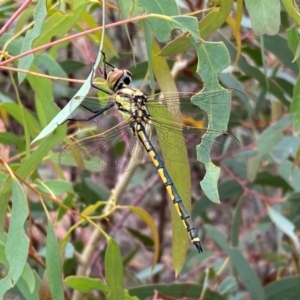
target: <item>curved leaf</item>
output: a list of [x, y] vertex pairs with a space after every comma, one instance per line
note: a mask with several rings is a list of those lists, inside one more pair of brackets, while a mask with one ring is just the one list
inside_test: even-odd
[[108, 285], [110, 289], [109, 293], [107, 297], [108, 300], [119, 300], [121, 295], [123, 295], [123, 264], [119, 247], [113, 239], [108, 239], [108, 246], [105, 255], [105, 260], [106, 280]]
[[159, 252], [159, 237], [157, 229], [155, 224], [151, 216], [144, 210], [138, 207], [131, 206], [127, 206], [130, 210], [138, 216], [148, 225], [151, 230], [153, 235], [154, 247], [154, 251], [153, 266], [157, 263]]
[[[229, 120], [231, 105], [231, 92], [221, 87], [218, 81], [217, 74], [230, 64], [229, 54], [224, 44], [220, 43], [201, 42], [196, 44], [191, 38], [190, 41], [197, 51], [198, 61], [197, 72], [201, 77], [205, 87], [196, 95], [192, 98], [192, 102], [197, 105], [202, 109], [206, 111], [208, 119], [208, 127], [221, 132], [227, 130], [227, 125]], [[206, 135], [201, 144], [197, 146], [197, 159], [205, 165], [206, 174], [203, 180], [200, 184], [204, 192], [211, 201], [215, 202], [219, 202], [219, 195], [217, 185], [220, 172], [220, 169], [213, 164], [210, 157], [210, 150], [213, 145], [213, 141], [219, 134], [213, 132], [206, 134]], [[211, 93], [212, 97], [206, 97]], [[218, 107], [214, 104], [218, 102]]]
[[9, 266], [9, 270], [7, 275], [0, 280], [0, 298], [3, 298], [5, 292], [15, 285], [21, 276], [23, 272], [27, 259], [29, 247], [29, 240], [25, 233], [24, 228], [24, 224], [28, 216], [29, 212], [27, 203], [25, 195], [23, 190], [19, 182], [14, 178], [12, 178], [12, 201], [13, 203], [11, 216], [5, 251], [5, 255]]
[[[38, 2], [33, 14], [34, 25], [32, 29], [26, 32], [23, 43], [21, 51], [21, 53], [25, 52], [31, 49], [32, 48], [32, 44], [35, 39], [40, 36], [41, 30], [45, 19], [47, 15], [46, 4], [46, 2], [42, 0], [38, 1]], [[29, 70], [34, 58], [33, 54], [30, 54], [29, 56], [23, 57], [19, 60], [18, 67], [18, 68], [26, 70]], [[25, 78], [27, 73], [23, 73], [19, 72], [18, 75], [18, 80], [20, 85]]]

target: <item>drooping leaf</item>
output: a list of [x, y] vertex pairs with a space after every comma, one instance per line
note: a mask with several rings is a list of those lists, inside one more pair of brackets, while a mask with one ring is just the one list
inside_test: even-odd
[[138, 287], [130, 288], [129, 291], [130, 294], [139, 298], [140, 299], [145, 299], [149, 297], [153, 296], [153, 292], [156, 290], [161, 293], [166, 295], [170, 297], [183, 298], [181, 297], [194, 298], [200, 297], [203, 287], [202, 285], [196, 284], [182, 283], [184, 284], [169, 284], [171, 285], [164, 284], [150, 285], [146, 285]]
[[43, 23], [43, 27], [41, 32], [38, 38], [34, 41], [34, 47], [38, 47], [38, 46], [46, 44], [51, 41], [52, 37], [61, 37], [65, 35], [70, 29], [72, 29], [85, 10], [88, 5], [88, 2], [81, 0], [77, 0], [73, 2], [73, 11], [67, 13], [63, 13], [58, 11], [53, 14]]
[[50, 221], [48, 221], [47, 231], [46, 250], [46, 271], [48, 284], [50, 288], [51, 294], [54, 299], [64, 299], [64, 294], [62, 282], [62, 264], [58, 244], [54, 230], [52, 225]]
[[298, 9], [297, 2], [290, 0], [282, 0], [282, 2], [290, 17], [295, 21], [298, 26], [300, 25], [300, 17]]
[[[200, 76], [204, 84], [204, 88], [196, 95], [192, 98], [192, 102], [197, 105], [202, 109], [206, 111], [208, 118], [208, 129], [212, 129], [212, 131], [208, 132], [200, 145], [197, 146], [197, 159], [205, 165], [206, 175], [200, 184], [204, 192], [211, 201], [219, 202], [219, 195], [217, 185], [220, 172], [220, 169], [213, 164], [210, 157], [210, 149], [212, 148], [214, 139], [220, 134], [216, 131], [222, 132], [227, 130], [227, 125], [229, 120], [231, 104], [231, 92], [224, 89], [219, 84], [217, 76], [220, 71], [227, 67], [230, 63], [229, 55], [224, 44], [218, 43], [212, 43], [206, 42], [194, 43], [191, 38], [190, 41], [196, 49], [198, 60], [197, 72]], [[212, 97], [207, 97], [210, 93]]]
[[157, 263], [160, 249], [159, 248], [159, 238], [157, 229], [153, 220], [151, 216], [144, 210], [138, 207], [131, 206], [127, 207], [138, 216], [148, 225], [152, 232], [153, 236], [154, 245], [154, 249], [153, 266]]
[[[167, 160], [165, 162], [166, 168], [170, 175], [179, 194], [182, 198], [184, 204], [190, 213], [191, 207], [191, 188], [190, 170], [188, 161], [187, 151], [186, 155], [182, 155], [181, 159], [182, 163], [174, 161], [171, 162]], [[182, 223], [183, 222], [179, 222], [179, 217], [174, 205], [171, 205], [172, 227], [172, 252], [173, 262], [176, 274], [178, 274], [182, 268], [185, 261], [187, 246], [189, 242], [187, 232]], [[153, 43], [153, 55], [152, 59], [153, 63], [153, 71], [157, 81], [163, 93], [173, 93], [177, 91], [175, 82], [169, 70], [166, 60], [163, 57], [155, 56], [159, 49], [157, 45]], [[160, 147], [162, 152], [163, 157], [167, 157], [168, 152], [172, 149], [181, 148], [185, 148], [184, 139], [177, 134], [172, 138], [170, 138], [170, 143], [174, 143], [166, 148], [166, 143], [160, 143]], [[157, 118], [172, 119], [173, 116], [168, 112], [166, 108], [162, 107], [159, 110], [155, 109], [151, 110], [151, 107], [149, 107], [150, 112]], [[163, 133], [158, 132], [158, 138], [163, 141], [164, 138]], [[171, 110], [175, 109], [180, 110], [178, 98], [178, 107], [175, 107], [175, 98], [174, 101], [174, 106]]]
[[[229, 0], [231, 1], [225, 0], [221, 0], [218, 6], [214, 7], [211, 11], [200, 20], [198, 24], [198, 28], [200, 35], [202, 39], [206, 39], [214, 32], [219, 29], [226, 20], [230, 13], [232, 9], [233, 0]], [[188, 38], [187, 39], [188, 34], [183, 34], [166, 45], [159, 54], [163, 56], [168, 56], [177, 54], [191, 48], [191, 44]]]
[[245, 4], [248, 10], [251, 19], [252, 27], [256, 35], [261, 35], [266, 34], [273, 35], [277, 33], [279, 29], [280, 21], [280, 1], [278, 0], [263, 1], [259, 0], [245, 0]]
[[123, 284], [123, 264], [119, 247], [113, 239], [108, 239], [108, 246], [106, 250], [105, 257], [105, 268], [106, 272], [105, 277], [108, 285], [110, 289], [107, 299], [112, 300], [117, 300], [122, 299], [123, 292], [124, 288]]
[[278, 280], [272, 282], [264, 287], [266, 298], [264, 299], [269, 300], [279, 300], [284, 299], [289, 300], [293, 300], [298, 298], [300, 294], [300, 288], [299, 284], [300, 276], [291, 276], [293, 277], [282, 278]]
[[268, 214], [271, 219], [277, 227], [289, 237], [294, 243], [296, 249], [299, 249], [300, 247], [299, 239], [295, 233], [294, 231], [295, 229], [295, 225], [288, 219], [284, 216], [278, 211], [271, 207], [268, 207]]
[[[33, 13], [33, 15], [34, 25], [32, 29], [26, 32], [23, 43], [21, 51], [21, 53], [25, 52], [31, 49], [32, 48], [32, 44], [35, 39], [40, 36], [41, 30], [45, 19], [47, 15], [46, 2], [42, 0], [39, 0]], [[30, 54], [30, 55], [23, 57], [19, 60], [18, 68], [25, 70], [29, 70], [34, 58], [33, 54]], [[18, 80], [20, 85], [25, 78], [27, 73], [23, 73], [19, 72], [18, 75]]]
[[[291, 111], [293, 115], [293, 126], [295, 131], [298, 131], [300, 128], [300, 80], [299, 75], [298, 77], [295, 84], [294, 85], [293, 94], [293, 98], [291, 106]], [[300, 41], [300, 36], [298, 31], [296, 27], [291, 27], [291, 28], [287, 30], [287, 37], [289, 46], [293, 52], [295, 54]], [[300, 66], [300, 58], [297, 58], [296, 61], [299, 70]]]
[[281, 138], [281, 134], [282, 130], [290, 124], [291, 120], [290, 116], [281, 119], [275, 124], [273, 126], [269, 127], [261, 134], [257, 140], [257, 156], [253, 157], [248, 160], [248, 177], [249, 182], [254, 180], [260, 164], [263, 157], [269, 153], [272, 149], [279, 141]]
[[214, 227], [210, 225], [205, 225], [205, 228], [209, 237], [215, 241], [218, 245], [218, 246], [222, 248], [230, 258], [233, 265], [242, 281], [250, 294], [252, 299], [256, 299], [263, 300], [265, 299], [264, 291], [260, 282], [257, 276], [250, 266], [247, 261], [238, 249], [234, 248], [230, 248], [226, 241], [226, 237], [219, 231]]
[[3, 297], [7, 290], [16, 285], [23, 272], [27, 259], [29, 247], [29, 240], [25, 233], [24, 228], [24, 223], [28, 216], [29, 212], [25, 195], [23, 190], [19, 182], [14, 178], [12, 178], [12, 200], [13, 204], [11, 216], [5, 251], [5, 255], [8, 263], [8, 272], [5, 277], [0, 280], [0, 298], [4, 298]]

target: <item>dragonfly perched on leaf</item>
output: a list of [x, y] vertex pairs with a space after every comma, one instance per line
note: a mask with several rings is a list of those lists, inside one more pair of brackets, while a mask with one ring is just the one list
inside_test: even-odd
[[[128, 70], [118, 69], [106, 61], [105, 55], [103, 52], [103, 61], [104, 67], [103, 74], [108, 86], [109, 90], [98, 87], [91, 82], [91, 86], [106, 94], [106, 97], [85, 97], [80, 106], [84, 116], [80, 113], [68, 119], [70, 121], [88, 122], [95, 125], [101, 132], [82, 139], [66, 146], [59, 156], [61, 165], [75, 166], [95, 172], [115, 172], [117, 168], [126, 171], [141, 163], [143, 157], [143, 153], [147, 153], [161, 178], [181, 220], [187, 231], [190, 239], [200, 253], [203, 250], [197, 231], [187, 210], [165, 166], [164, 161], [181, 161], [183, 155], [195, 156], [197, 145], [206, 141], [211, 142], [213, 149], [228, 151], [239, 144], [238, 139], [226, 132], [205, 128], [204, 123], [207, 114], [190, 100], [196, 93], [177, 93], [159, 94], [148, 96], [138, 89], [130, 86], [132, 75]], [[202, 96], [203, 104], [210, 96], [209, 101], [214, 103], [214, 99], [220, 99], [221, 95], [231, 93], [224, 89], [224, 90]], [[165, 146], [168, 150], [162, 157], [160, 154], [158, 144]], [[136, 148], [142, 147], [144, 151], [132, 151]], [[108, 73], [107, 67], [112, 68]]]

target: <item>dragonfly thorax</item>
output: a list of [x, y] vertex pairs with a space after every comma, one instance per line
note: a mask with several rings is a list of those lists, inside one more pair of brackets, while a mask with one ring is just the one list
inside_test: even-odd
[[131, 118], [133, 122], [140, 123], [150, 123], [150, 115], [148, 110], [146, 106], [147, 98], [140, 90], [133, 88], [129, 87], [125, 87], [117, 91], [115, 98], [116, 103], [119, 110], [124, 118]]

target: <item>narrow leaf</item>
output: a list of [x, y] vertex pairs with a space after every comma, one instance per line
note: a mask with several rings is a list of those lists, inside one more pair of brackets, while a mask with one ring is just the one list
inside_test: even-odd
[[99, 290], [106, 294], [107, 295], [110, 289], [109, 288], [107, 284], [103, 283], [100, 279], [85, 277], [70, 276], [65, 279], [65, 281], [66, 285], [71, 288], [81, 291], [83, 293], [88, 293], [94, 290]]
[[272, 207], [268, 207], [268, 214], [270, 218], [281, 231], [291, 238], [291, 239], [294, 243], [296, 248], [299, 249], [300, 247], [299, 240], [297, 236], [294, 231], [295, 229], [295, 225], [289, 220], [288, 219], [273, 208]]
[[127, 207], [138, 216], [148, 225], [151, 230], [153, 235], [154, 247], [154, 251], [153, 266], [157, 263], [158, 259], [159, 251], [159, 237], [157, 229], [152, 217], [144, 210], [138, 207], [131, 206]]
[[291, 18], [295, 21], [298, 26], [300, 25], [300, 19], [299, 8], [296, 1], [292, 0], [282, 0], [283, 5], [284, 5], [286, 10]]
[[[43, 0], [39, 0], [33, 13], [33, 15], [34, 25], [32, 29], [26, 32], [23, 43], [21, 51], [21, 53], [25, 52], [31, 49], [33, 41], [40, 35], [43, 24], [47, 14], [46, 2]], [[19, 61], [18, 68], [26, 70], [29, 70], [34, 58], [33, 54], [31, 54], [24, 57], [22, 57]], [[18, 75], [18, 80], [20, 85], [25, 78], [27, 73], [23, 73], [19, 72]]]
[[265, 300], [280, 300], [284, 299], [289, 300], [295, 300], [299, 298], [300, 292], [300, 276], [293, 276], [295, 277], [290, 277], [282, 278], [278, 280], [274, 281], [264, 287], [266, 296]]
[[54, 299], [64, 299], [64, 294], [62, 282], [62, 264], [60, 259], [60, 255], [58, 243], [55, 234], [53, 227], [50, 221], [48, 220], [47, 230], [46, 249], [46, 272], [51, 294]]
[[6, 258], [9, 266], [8, 274], [4, 278], [0, 280], [0, 299], [2, 299], [6, 291], [15, 285], [21, 276], [23, 272], [27, 260], [29, 245], [29, 240], [24, 231], [24, 224], [29, 212], [25, 195], [23, 190], [19, 182], [14, 178], [12, 178], [12, 202], [13, 202], [10, 222], [5, 251]]
[[[181, 159], [182, 163], [166, 160], [165, 163], [166, 168], [169, 173], [174, 184], [177, 189], [179, 194], [182, 198], [184, 204], [189, 212], [191, 211], [191, 188], [190, 168], [188, 162], [187, 152], [186, 155], [182, 155]], [[179, 217], [174, 205], [170, 205], [171, 209], [172, 223], [172, 253], [174, 268], [177, 275], [179, 273], [185, 263], [187, 246], [190, 242], [188, 238], [187, 232], [179, 218]], [[177, 92], [176, 85], [173, 77], [172, 76], [165, 58], [154, 55], [160, 51], [159, 47], [154, 42], [152, 48], [153, 54], [152, 58], [153, 62], [153, 70], [157, 81], [163, 93], [168, 93]], [[170, 150], [180, 148], [185, 149], [185, 141], [176, 134], [172, 140], [170, 137], [170, 143], [167, 148], [165, 143], [160, 143], [160, 147], [162, 152], [163, 157], [167, 157]], [[162, 106], [161, 109], [152, 109], [149, 107], [149, 112], [159, 119], [162, 118], [172, 120], [173, 117], [169, 111]], [[174, 101], [174, 105], [171, 110], [175, 115], [180, 111], [179, 100], [178, 98], [178, 107], [175, 106], [175, 98]], [[163, 134], [158, 131], [158, 137], [161, 141], [165, 138]]]
[[239, 250], [234, 248], [230, 248], [226, 241], [226, 237], [219, 231], [214, 227], [210, 225], [205, 225], [205, 228], [209, 237], [215, 241], [227, 254], [230, 258], [233, 265], [242, 281], [249, 292], [251, 296], [251, 299], [264, 300], [265, 298], [264, 291], [260, 282], [260, 281], [255, 273], [251, 268], [249, 264], [242, 254], [241, 254]]
[[120, 300], [124, 299], [123, 294], [124, 287], [123, 286], [123, 264], [121, 255], [119, 247], [113, 239], [108, 239], [108, 245], [105, 256], [105, 260], [106, 280], [109, 287], [110, 287], [110, 291], [107, 297], [108, 300]]

